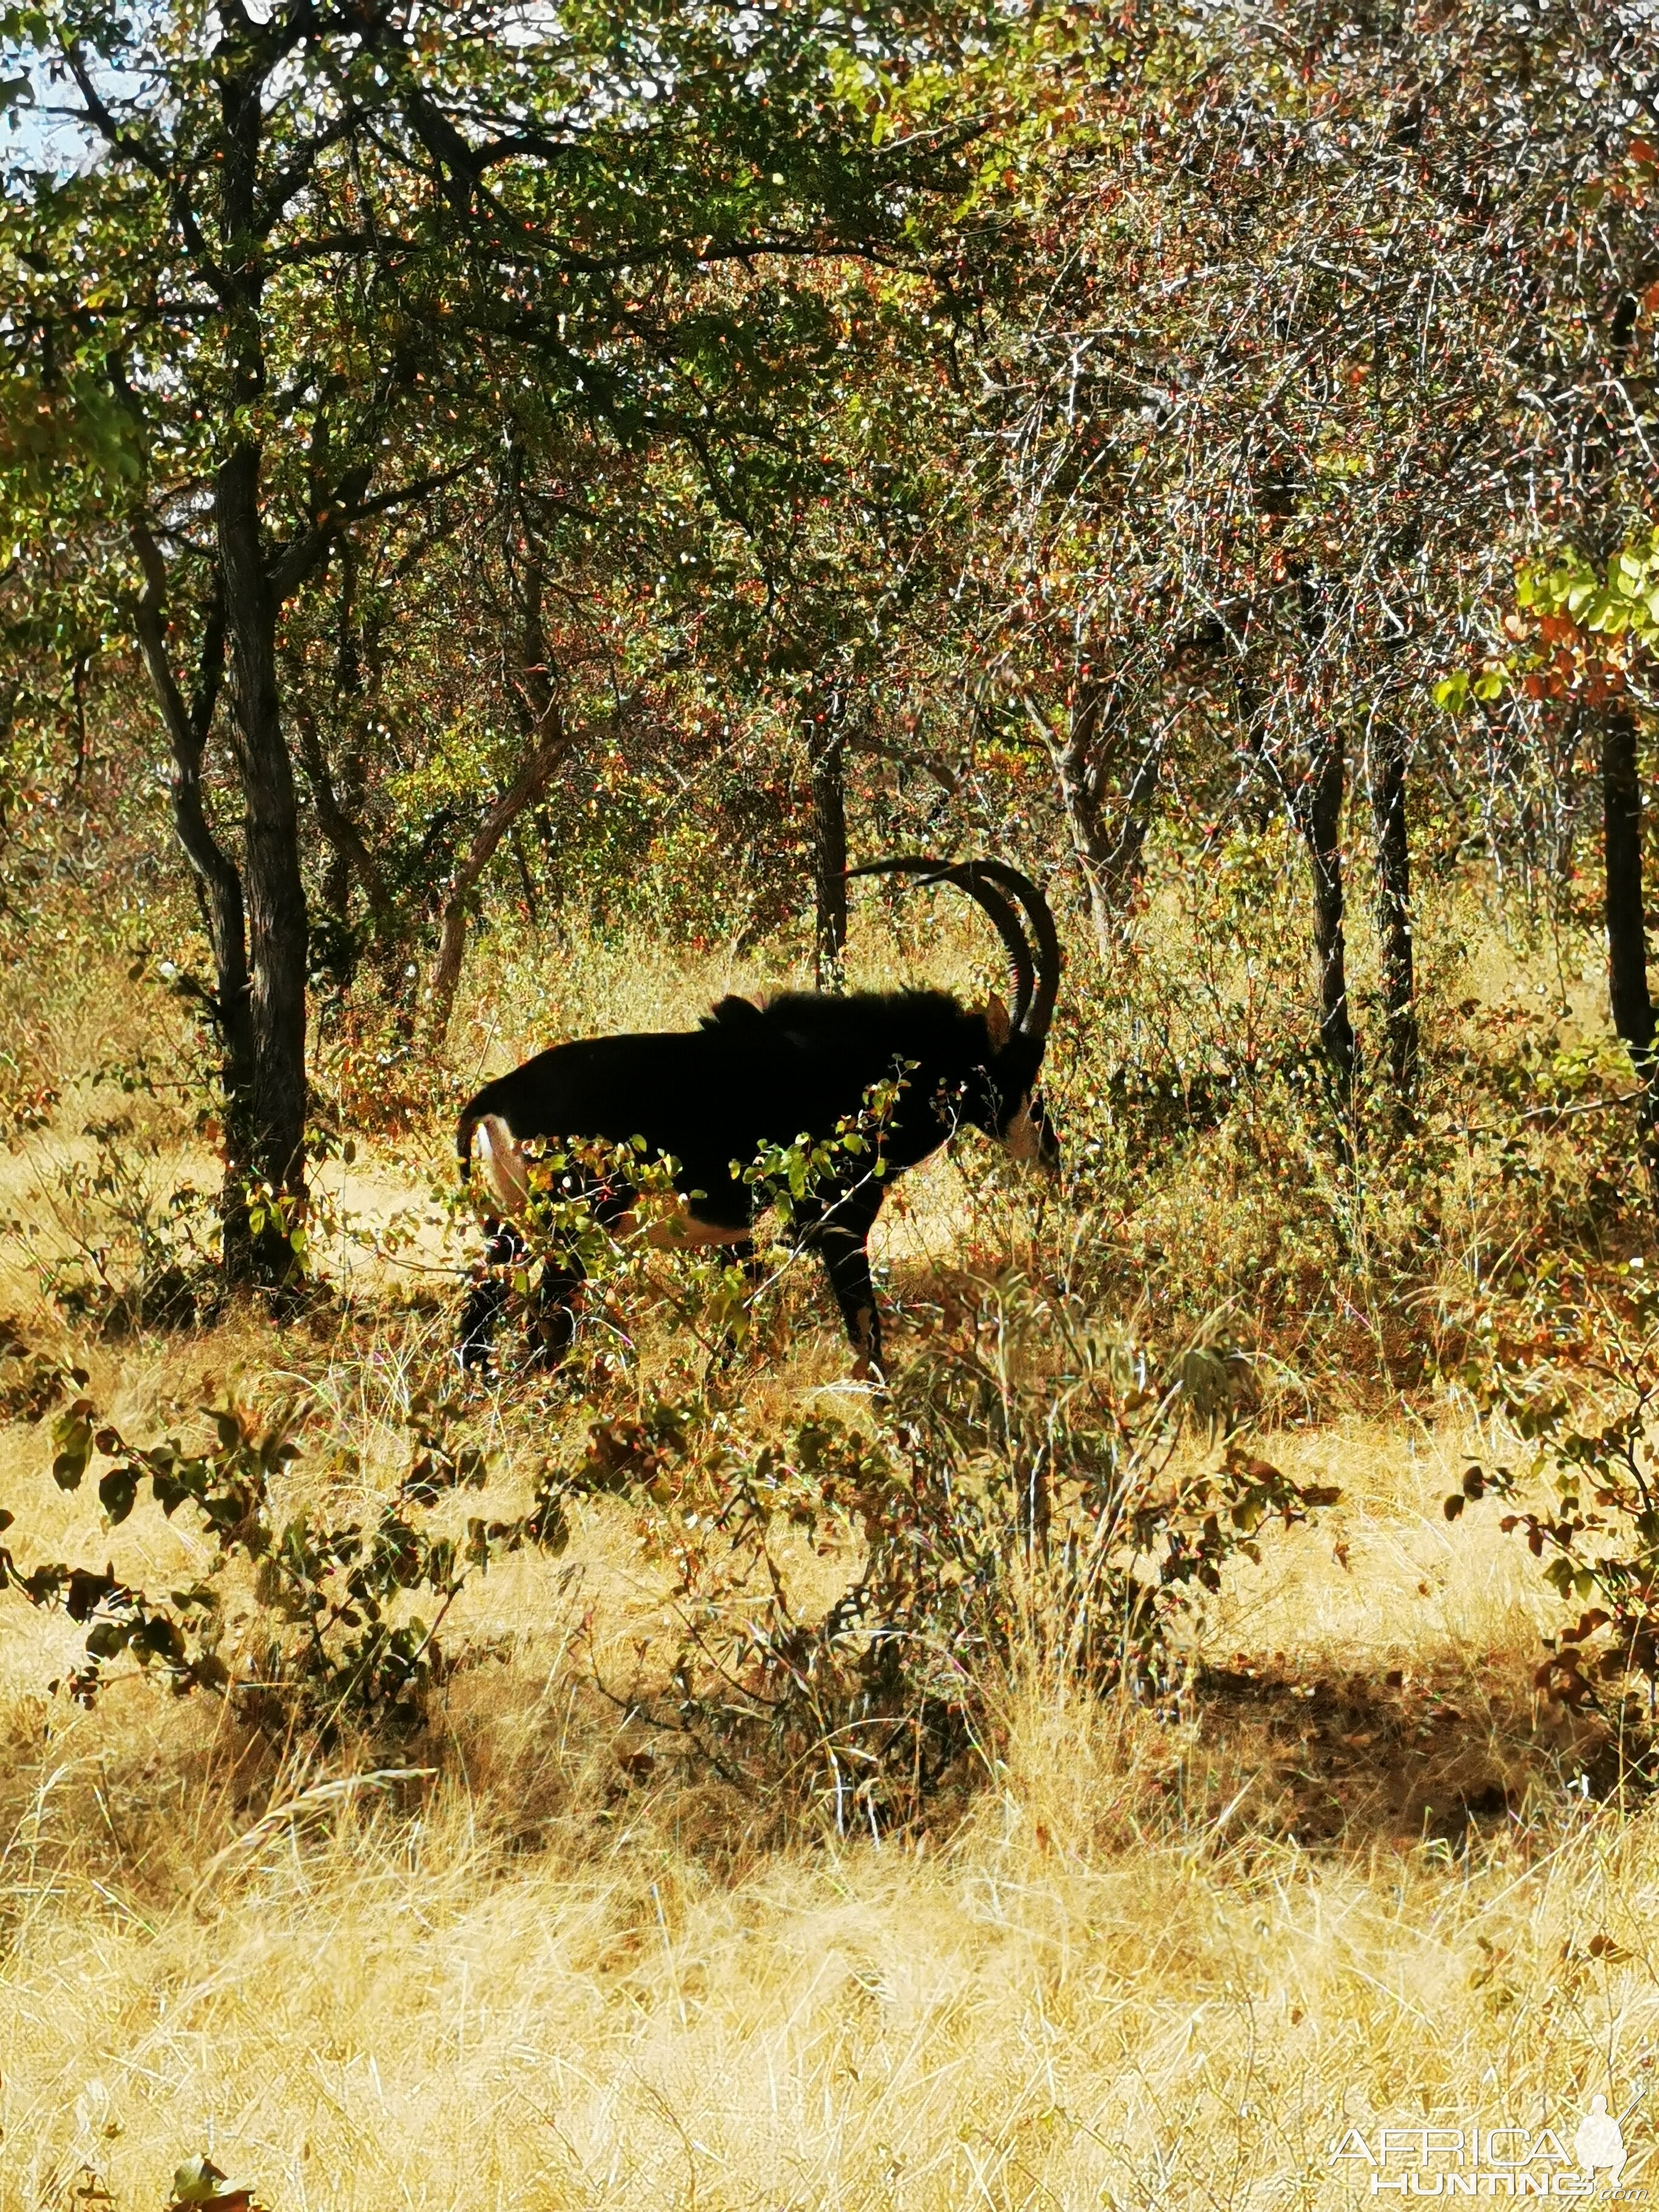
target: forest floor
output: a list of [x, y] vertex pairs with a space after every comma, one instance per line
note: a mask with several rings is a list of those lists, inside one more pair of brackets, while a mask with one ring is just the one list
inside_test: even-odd
[[[854, 1833], [754, 1801], [668, 1752], [600, 1689], [661, 1632], [666, 1591], [622, 1501], [586, 1499], [562, 1557], [520, 1553], [467, 1587], [450, 1638], [471, 1655], [406, 1742], [258, 1743], [216, 1701], [124, 1678], [85, 1711], [54, 1693], [82, 1632], [0, 1596], [0, 2212], [162, 2212], [175, 2166], [202, 2153], [273, 2211], [945, 2212], [945, 2208], [1346, 2206], [1409, 2176], [1461, 2172], [1576, 2179], [1573, 2134], [1597, 2093], [1626, 2118], [1626, 2197], [1643, 2188], [1653, 2138], [1643, 2099], [1659, 2043], [1659, 1825], [1619, 1791], [1619, 1746], [1535, 1697], [1531, 1677], [1554, 1600], [1493, 1515], [1443, 1516], [1466, 1464], [1501, 1442], [1451, 1395], [1275, 1413], [1251, 1442], [1291, 1474], [1340, 1486], [1341, 1503], [1233, 1564], [1195, 1635], [1189, 1686], [1159, 1705], [1010, 1672], [994, 1741], [969, 1783], [898, 1832]], [[341, 1508], [384, 1480], [389, 1407], [453, 1327], [441, 1146], [368, 1145], [336, 1177], [337, 1294], [284, 1320], [238, 1308], [207, 1328], [102, 1334], [70, 1326], [40, 1289], [93, 1164], [70, 1119], [0, 1155], [3, 1207], [29, 1233], [7, 1250], [0, 1304], [19, 1336], [86, 1363], [90, 1396], [128, 1434], [157, 1435], [225, 1389], [309, 1392], [340, 1445], [331, 1468], [295, 1478], [295, 1502]], [[186, 1520], [143, 1510], [110, 1531], [90, 1491], [58, 1492], [43, 1417], [0, 1427], [0, 1492], [34, 1551], [102, 1562], [151, 1589], [203, 1572], [210, 1547]], [[884, 1248], [902, 1363], [925, 1323], [905, 1319], [963, 1231], [962, 1170], [941, 1161], [918, 1180]], [[768, 1387], [780, 1414], [859, 1401], [818, 1284], [804, 1279]], [[511, 1376], [495, 1400], [502, 1446], [482, 1510], [523, 1509]]]

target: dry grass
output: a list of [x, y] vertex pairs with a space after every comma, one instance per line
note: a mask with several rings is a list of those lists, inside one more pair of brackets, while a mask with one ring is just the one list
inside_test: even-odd
[[[1204, 1631], [1212, 1686], [1173, 1714], [1089, 1700], [1031, 1674], [1006, 1684], [996, 1765], [928, 1832], [854, 1842], [743, 1800], [653, 1748], [592, 1693], [577, 1630], [590, 1617], [602, 1670], [657, 1625], [661, 1594], [620, 1507], [590, 1504], [564, 1559], [515, 1559], [470, 1596], [463, 1632], [496, 1642], [495, 1656], [454, 1678], [428, 1737], [283, 1765], [238, 1738], [218, 1710], [130, 1684], [82, 1714], [41, 1692], [71, 1648], [66, 1625], [10, 1603], [0, 1615], [0, 1716], [8, 1771], [0, 1881], [0, 2206], [66, 2205], [89, 2168], [122, 2208], [159, 2208], [173, 2164], [203, 2148], [275, 2206], [860, 2207], [1341, 2204], [1352, 2191], [1327, 2148], [1349, 2121], [1562, 2123], [1599, 2087], [1625, 2104], [1659, 2026], [1649, 1929], [1659, 1893], [1657, 1832], [1565, 1787], [1583, 1752], [1531, 1711], [1524, 1687], [1542, 1609], [1525, 1559], [1478, 1516], [1449, 1529], [1436, 1509], [1462, 1465], [1461, 1433], [1356, 1419], [1267, 1443], [1297, 1471], [1343, 1483], [1345, 1504], [1236, 1571]], [[387, 1319], [354, 1361], [298, 1329], [277, 1343], [246, 1316], [204, 1340], [139, 1340], [100, 1355], [94, 1388], [136, 1428], [177, 1417], [214, 1372], [309, 1373], [335, 1392], [329, 1423], [363, 1449], [372, 1487], [408, 1337]], [[196, 1539], [144, 1512], [106, 1538], [92, 1504], [52, 1492], [40, 1434], [7, 1431], [0, 1481], [33, 1532], [155, 1583], [204, 1564]], [[814, 1346], [779, 1389], [817, 1386]]]
[[[1650, 1934], [1659, 1867], [1652, 1826], [1590, 1806], [1498, 1825], [1455, 1855], [1374, 1832], [1313, 1856], [1249, 1804], [1249, 1729], [1206, 1730], [1017, 1689], [1003, 1768], [951, 1835], [877, 1845], [747, 1838], [741, 1808], [673, 1783], [625, 1784], [568, 1673], [545, 1592], [510, 1667], [454, 1694], [443, 1777], [425, 1785], [288, 1777], [261, 1820], [237, 1811], [234, 1753], [205, 1712], [170, 1709], [139, 1692], [40, 1737], [40, 1704], [13, 1694], [7, 1714], [21, 1798], [3, 1869], [8, 1948], [0, 2042], [7, 2206], [60, 2202], [84, 2165], [125, 2205], [155, 2203], [174, 2160], [203, 2147], [276, 2205], [850, 2206], [1339, 2203], [1349, 2194], [1326, 2149], [1347, 2120], [1557, 2122], [1601, 2086], [1622, 2103], [1656, 2030]], [[1440, 1642], [1402, 1612], [1389, 1631], [1425, 1669], [1443, 1662]]]
[[[564, 1559], [518, 1556], [467, 1594], [458, 1627], [484, 1656], [453, 1679], [424, 1736], [284, 1758], [240, 1737], [219, 1707], [124, 1683], [85, 1713], [45, 1692], [75, 1645], [68, 1624], [0, 1597], [0, 2212], [65, 2211], [95, 2185], [124, 2212], [161, 2212], [174, 2165], [204, 2150], [274, 2210], [826, 2212], [1347, 2204], [1364, 2186], [1329, 2150], [1349, 2124], [1574, 2126], [1594, 2092], [1626, 2106], [1659, 2047], [1659, 1827], [1595, 1795], [1610, 1775], [1606, 1744], [1534, 1708], [1529, 1669], [1547, 1611], [1528, 1559], [1477, 1513], [1449, 1528], [1438, 1509], [1474, 1440], [1455, 1404], [1352, 1393], [1349, 1409], [1254, 1440], [1292, 1472], [1342, 1486], [1344, 1504], [1235, 1568], [1198, 1632], [1208, 1686], [1167, 1711], [1085, 1698], [1031, 1663], [1005, 1680], [978, 1777], [923, 1829], [863, 1840], [721, 1786], [606, 1705], [590, 1679], [659, 1626], [663, 1592], [620, 1505], [586, 1505]], [[394, 1261], [362, 1261], [348, 1310], [277, 1327], [245, 1312], [199, 1335], [82, 1340], [100, 1405], [140, 1435], [183, 1419], [215, 1379], [265, 1394], [304, 1379], [331, 1444], [303, 1480], [340, 1508], [389, 1479], [401, 1403], [442, 1322], [407, 1305], [445, 1249], [435, 1216]], [[606, 1022], [683, 1019], [762, 967], [586, 949], [560, 968], [502, 952], [457, 1021], [456, 1063], [494, 1069], [536, 1042]], [[206, 1547], [147, 1509], [108, 1534], [92, 1499], [52, 1488], [45, 1436], [17, 1422], [0, 1431], [0, 1489], [34, 1547], [113, 1563], [155, 1587], [202, 1565]], [[1032, 1234], [1019, 1205], [941, 1162], [887, 1227], [886, 1260], [917, 1328], [964, 1247]], [[778, 1417], [843, 1389], [844, 1358], [810, 1279], [787, 1309], [788, 1352], [765, 1384]], [[362, 1158], [337, 1191], [361, 1233], [424, 1200], [416, 1168], [441, 1164], [439, 1134]], [[508, 1392], [497, 1415], [501, 1504], [514, 1505], [538, 1441]], [[1159, 1200], [1192, 1248], [1224, 1233], [1224, 1201], [1194, 1182]], [[52, 1156], [39, 1141], [4, 1161], [7, 1206], [40, 1219]], [[69, 1344], [15, 1253], [0, 1297], [39, 1340]], [[1489, 992], [1531, 994], [1536, 963], [1481, 941], [1468, 955]], [[927, 959], [967, 976], [979, 954], [954, 936]], [[92, 1034], [82, 995], [64, 1067]]]

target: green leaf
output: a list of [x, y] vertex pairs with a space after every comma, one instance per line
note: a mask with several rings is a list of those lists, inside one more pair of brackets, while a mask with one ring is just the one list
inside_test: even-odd
[[220, 2186], [228, 2178], [204, 2154], [182, 2163], [173, 2176], [173, 2197], [176, 2203], [204, 2203], [220, 2193]]
[[92, 1425], [82, 1413], [73, 1412], [59, 1416], [53, 1423], [52, 1436], [58, 1447], [51, 1471], [58, 1487], [67, 1492], [77, 1489], [84, 1475], [92, 1454], [94, 1441]]
[[1458, 671], [1436, 683], [1432, 688], [1432, 696], [1436, 703], [1455, 713], [1462, 711], [1468, 702], [1470, 689], [1470, 678], [1467, 672]]

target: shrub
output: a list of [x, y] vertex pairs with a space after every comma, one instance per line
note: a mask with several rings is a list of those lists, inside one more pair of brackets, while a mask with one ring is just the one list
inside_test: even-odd
[[[640, 1679], [611, 1692], [660, 1728], [682, 1730], [727, 1775], [757, 1786], [780, 1774], [822, 1800], [839, 1828], [911, 1818], [965, 1752], [989, 1749], [996, 1693], [1011, 1670], [1033, 1660], [1103, 1691], [1126, 1685], [1142, 1696], [1173, 1692], [1185, 1667], [1178, 1631], [1235, 1554], [1258, 1558], [1257, 1534], [1273, 1516], [1287, 1524], [1336, 1499], [1335, 1490], [1297, 1484], [1231, 1441], [1218, 1466], [1176, 1468], [1182, 1393], [1152, 1389], [1133, 1350], [1097, 1339], [1077, 1309], [1025, 1277], [983, 1283], [956, 1328], [930, 1342], [864, 1429], [835, 1415], [813, 1415], [769, 1442], [743, 1432], [731, 1408], [708, 1402], [655, 1407], [647, 1421], [593, 1431], [591, 1480], [635, 1498], [641, 1536], [673, 1576], [678, 1644], [664, 1680]], [[852, 1578], [816, 1615], [805, 1602], [811, 1553], [848, 1558]]]
[[[981, 1282], [885, 1397], [864, 1400], [862, 1417], [819, 1412], [777, 1429], [757, 1407], [758, 1368], [678, 1357], [648, 1382], [641, 1372], [635, 1332], [545, 1386], [576, 1412], [571, 1438], [541, 1458], [526, 1511], [448, 1533], [436, 1518], [453, 1495], [483, 1486], [491, 1469], [468, 1427], [476, 1404], [455, 1388], [416, 1398], [407, 1423], [407, 1471], [375, 1513], [338, 1519], [284, 1506], [288, 1471], [301, 1450], [299, 1402], [260, 1417], [232, 1401], [211, 1407], [202, 1438], [137, 1444], [98, 1414], [79, 1370], [63, 1373], [52, 1473], [65, 1491], [93, 1480], [112, 1528], [147, 1502], [168, 1516], [188, 1510], [216, 1547], [215, 1565], [192, 1585], [154, 1595], [96, 1570], [56, 1562], [27, 1568], [0, 1549], [0, 1584], [87, 1627], [83, 1656], [66, 1687], [89, 1703], [124, 1656], [173, 1687], [229, 1698], [242, 1721], [274, 1736], [415, 1727], [456, 1663], [440, 1636], [461, 1589], [507, 1551], [564, 1549], [576, 1501], [604, 1496], [624, 1503], [668, 1589], [668, 1633], [638, 1647], [634, 1680], [598, 1684], [632, 1713], [680, 1741], [687, 1757], [756, 1792], [778, 1786], [823, 1804], [840, 1827], [908, 1820], [974, 1747], [987, 1752], [999, 1684], [1031, 1656], [1092, 1686], [1164, 1698], [1179, 1688], [1183, 1625], [1235, 1555], [1255, 1559], [1263, 1527], [1304, 1518], [1337, 1493], [1295, 1482], [1231, 1439], [1220, 1456], [1180, 1450], [1185, 1401], [1178, 1376], [1161, 1388], [1133, 1347], [1097, 1334], [1077, 1305], [1024, 1275]], [[731, 1286], [696, 1255], [653, 1254], [677, 1310], [708, 1333]], [[227, 1661], [226, 1591], [250, 1583], [255, 1628]]]
[[[1565, 1268], [1544, 1271], [1536, 1306], [1540, 1324], [1529, 1338], [1512, 1337], [1492, 1346], [1486, 1367], [1474, 1375], [1486, 1410], [1502, 1415], [1520, 1441], [1536, 1448], [1530, 1469], [1474, 1463], [1443, 1507], [1448, 1520], [1460, 1518], [1470, 1501], [1492, 1494], [1513, 1505], [1499, 1525], [1522, 1536], [1562, 1601], [1583, 1607], [1577, 1620], [1548, 1638], [1534, 1679], [1536, 1688], [1574, 1710], [1595, 1709], [1622, 1721], [1634, 1748], [1650, 1737], [1659, 1683], [1659, 1290], [1637, 1261], [1625, 1270], [1621, 1285], [1575, 1284]], [[1522, 1486], [1525, 1479], [1548, 1483], [1547, 1503], [1526, 1504]]]

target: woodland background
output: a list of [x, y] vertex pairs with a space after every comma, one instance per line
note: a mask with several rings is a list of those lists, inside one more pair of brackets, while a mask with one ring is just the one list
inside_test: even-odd
[[[1653, 1706], [1659, 1674], [1656, 1036], [1644, 922], [1658, 576], [1659, 9], [1638, 5], [649, 5], [88, 6], [0, 9], [0, 2205], [288, 2203], [702, 2206], [1346, 2203], [1346, 2124], [1573, 2126], [1592, 2093], [1636, 2110], [1652, 2063]], [[766, 1282], [607, 1243], [567, 1366], [459, 1377], [453, 1329], [478, 1234], [453, 1185], [453, 1111], [479, 1080], [562, 1036], [690, 1023], [724, 990], [920, 980], [982, 989], [992, 949], [946, 896], [846, 891], [845, 866], [894, 849], [1001, 855], [1046, 884], [1068, 953], [1046, 1080], [1066, 1158], [1057, 1189], [1024, 1184], [969, 1138], [894, 1195], [877, 1255], [896, 1346], [890, 1394], [854, 1387], [821, 1291], [778, 1241]]]

